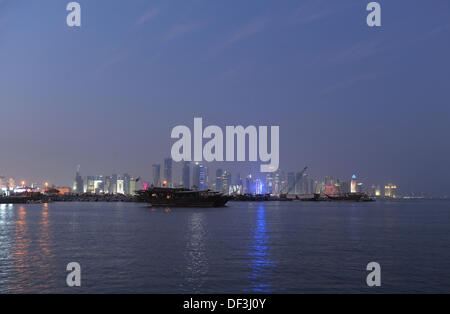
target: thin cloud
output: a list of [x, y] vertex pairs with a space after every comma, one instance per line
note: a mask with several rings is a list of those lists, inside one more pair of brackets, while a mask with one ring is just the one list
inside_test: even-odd
[[345, 49], [336, 55], [335, 62], [339, 62], [352, 61], [359, 59], [363, 59], [379, 53], [383, 51], [383, 43], [380, 39], [375, 41], [368, 42], [366, 41], [357, 43]]
[[370, 74], [366, 74], [359, 76], [355, 77], [345, 80], [340, 81], [333, 85], [327, 87], [322, 90], [323, 94], [328, 94], [339, 90], [346, 89], [363, 82], [374, 80], [380, 77], [378, 76], [380, 75]]
[[164, 37], [163, 40], [166, 42], [168, 42], [185, 35], [194, 31], [200, 28], [201, 24], [196, 22], [192, 22], [192, 23], [174, 25]]
[[294, 10], [289, 20], [291, 24], [306, 24], [315, 22], [324, 18], [328, 16], [332, 13], [329, 9], [323, 9], [318, 3], [314, 2], [315, 3], [309, 3], [302, 6]]
[[156, 7], [154, 7], [149, 9], [137, 20], [136, 25], [142, 25], [146, 23], [158, 15], [159, 15], [160, 11], [160, 9]]
[[241, 28], [237, 30], [227, 39], [223, 45], [224, 46], [229, 46], [263, 31], [266, 28], [268, 21], [267, 19], [260, 19], [262, 18], [255, 20]]

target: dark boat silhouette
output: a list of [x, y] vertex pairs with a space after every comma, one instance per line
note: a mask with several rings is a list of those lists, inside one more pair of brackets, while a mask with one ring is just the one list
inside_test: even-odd
[[146, 190], [137, 191], [137, 197], [142, 201], [149, 203], [153, 206], [184, 207], [220, 207], [225, 205], [231, 198], [222, 193], [209, 190], [194, 190], [183, 188], [150, 187]]

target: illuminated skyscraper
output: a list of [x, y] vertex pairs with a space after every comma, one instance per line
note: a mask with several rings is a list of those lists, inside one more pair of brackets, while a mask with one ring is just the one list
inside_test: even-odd
[[83, 180], [80, 174], [80, 167], [78, 164], [77, 168], [75, 180], [73, 189], [75, 193], [77, 193], [82, 194], [84, 191], [84, 187]]
[[203, 165], [199, 165], [199, 180], [200, 186], [199, 186], [201, 190], [207, 189], [206, 188], [207, 184], [207, 169]]
[[201, 164], [197, 162], [196, 162], [193, 168], [193, 187], [198, 189], [203, 190], [206, 188], [206, 168]]
[[256, 179], [255, 182], [255, 192], [258, 196], [259, 195], [263, 194], [263, 184], [260, 179]]
[[120, 194], [125, 194], [124, 185], [124, 180], [121, 178], [117, 180], [117, 193]]
[[385, 186], [385, 197], [394, 198], [398, 197], [397, 196], [397, 186], [391, 183], [390, 183]]
[[357, 184], [356, 175], [354, 174], [353, 173], [352, 178], [350, 184], [350, 192], [352, 193], [356, 193], [357, 191]]
[[375, 190], [375, 196], [381, 196], [381, 190], [380, 186], [377, 186]]
[[130, 191], [131, 191], [130, 187], [131, 177], [129, 174], [125, 173], [123, 176], [123, 190], [124, 194], [131, 194]]
[[193, 167], [193, 179], [192, 187], [195, 189], [201, 189], [200, 185], [200, 164], [197, 162], [196, 162]]
[[253, 185], [252, 182], [252, 177], [250, 173], [246, 178], [245, 181], [245, 188], [244, 193], [250, 194], [254, 194], [255, 190]]
[[228, 194], [230, 190], [230, 186], [232, 185], [231, 177], [231, 173], [227, 170], [223, 172], [223, 191]]
[[221, 169], [217, 169], [216, 172], [216, 191], [222, 192], [223, 190], [223, 170]]
[[265, 193], [273, 193], [273, 182], [274, 180], [273, 173], [268, 173], [266, 174], [265, 187]]
[[171, 187], [172, 185], [172, 159], [170, 158], [166, 158], [164, 161], [164, 182], [167, 187]]
[[136, 179], [132, 178], [131, 177], [130, 184], [130, 190], [129, 194], [133, 195], [137, 194], [135, 193], [136, 189]]
[[159, 164], [153, 164], [152, 166], [152, 170], [153, 180], [152, 184], [157, 187], [160, 186], [161, 186], [160, 171], [161, 165]]

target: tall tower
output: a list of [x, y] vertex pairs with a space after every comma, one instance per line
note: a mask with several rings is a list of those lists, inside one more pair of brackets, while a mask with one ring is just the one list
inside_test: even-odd
[[159, 164], [153, 164], [152, 167], [153, 180], [152, 184], [157, 187], [161, 186], [160, 175], [160, 171], [161, 165]]
[[354, 174], [353, 173], [352, 178], [350, 184], [350, 192], [352, 193], [356, 193], [357, 191], [357, 184], [356, 175]]
[[182, 183], [184, 188], [189, 188], [190, 186], [190, 163], [189, 161], [185, 161], [183, 166], [182, 173]]
[[166, 158], [164, 161], [164, 182], [165, 186], [170, 187], [172, 186], [172, 159], [170, 158]]
[[216, 172], [216, 191], [222, 192], [223, 190], [223, 170], [221, 169], [217, 169]]
[[73, 189], [75, 193], [81, 194], [84, 193], [84, 187], [83, 180], [80, 174], [80, 165], [77, 166], [77, 167], [75, 179], [74, 185]]

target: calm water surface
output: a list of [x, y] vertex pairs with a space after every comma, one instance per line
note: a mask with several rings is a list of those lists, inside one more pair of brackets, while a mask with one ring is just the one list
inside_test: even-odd
[[[0, 205], [0, 293], [72, 293], [76, 292], [93, 293], [123, 292], [130, 293], [235, 293], [382, 292], [450, 292], [450, 201], [380, 201], [373, 203], [302, 203], [295, 202], [229, 203], [228, 207], [211, 209], [163, 208], [154, 209], [138, 203], [59, 203], [24, 205]], [[372, 261], [380, 262], [382, 269], [382, 287], [376, 290], [366, 287], [366, 264]], [[82, 288], [68, 288], [66, 284], [66, 265], [73, 261], [81, 263], [82, 272]]]

